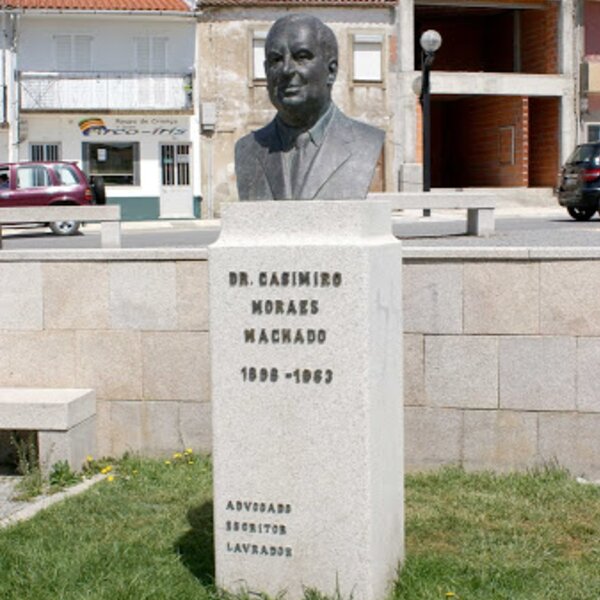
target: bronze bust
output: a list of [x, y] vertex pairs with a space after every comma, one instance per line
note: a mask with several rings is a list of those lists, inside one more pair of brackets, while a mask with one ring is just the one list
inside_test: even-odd
[[313, 15], [291, 14], [277, 20], [268, 33], [265, 45], [265, 69], [270, 100], [277, 110], [277, 115], [268, 125], [237, 140], [235, 151], [235, 167], [240, 200], [319, 200], [360, 199], [366, 198], [382, 146], [384, 135], [383, 131], [345, 116], [331, 101], [331, 92], [338, 70], [338, 52], [336, 39], [332, 30]]

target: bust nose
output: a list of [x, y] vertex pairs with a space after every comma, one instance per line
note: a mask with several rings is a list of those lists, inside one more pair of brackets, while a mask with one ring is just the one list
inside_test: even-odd
[[288, 55], [284, 57], [283, 62], [283, 74], [287, 76], [292, 76], [295, 71], [295, 63], [292, 57]]

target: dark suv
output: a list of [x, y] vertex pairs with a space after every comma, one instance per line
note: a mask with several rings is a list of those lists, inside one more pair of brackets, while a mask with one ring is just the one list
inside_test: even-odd
[[570, 216], [579, 221], [588, 221], [600, 207], [600, 141], [577, 146], [562, 168], [557, 193], [559, 204], [566, 207]]
[[[106, 201], [103, 180], [98, 178], [90, 184], [84, 174], [74, 162], [23, 162], [21, 163], [0, 163], [0, 207], [40, 206], [57, 205], [79, 205], [104, 204]], [[61, 235], [73, 235], [79, 230], [80, 221], [60, 221], [47, 224], [54, 233]]]

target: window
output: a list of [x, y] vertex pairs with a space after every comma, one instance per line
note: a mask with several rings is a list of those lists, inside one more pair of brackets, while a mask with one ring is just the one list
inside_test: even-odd
[[80, 183], [75, 170], [71, 166], [67, 165], [54, 165], [54, 171], [61, 185], [66, 186], [77, 185]]
[[190, 183], [190, 144], [165, 144], [161, 146], [161, 169], [162, 177], [161, 181], [163, 186], [188, 186]]
[[10, 189], [10, 171], [8, 167], [0, 167], [0, 191], [4, 191]]
[[591, 142], [600, 141], [600, 124], [595, 123], [593, 124], [587, 124], [587, 141]]
[[167, 46], [168, 38], [162, 37], [146, 36], [148, 37], [134, 37], [136, 68], [137, 72], [142, 73], [167, 73]]
[[353, 80], [356, 82], [382, 82], [383, 36], [378, 34], [353, 34], [352, 52]]
[[515, 126], [503, 126], [498, 128], [498, 151], [499, 163], [502, 165], [515, 165]]
[[252, 31], [252, 63], [251, 67], [252, 79], [255, 81], [262, 81], [266, 80], [266, 76], [264, 68], [265, 52], [265, 42], [267, 34], [267, 31]]
[[598, 165], [600, 164], [600, 156], [598, 156], [595, 147], [585, 144], [576, 147], [575, 149], [569, 157], [566, 162], [571, 163], [589, 163], [593, 164]]
[[106, 185], [139, 185], [139, 142], [126, 142], [122, 143], [83, 143], [84, 169], [89, 177], [102, 176]]
[[54, 162], [60, 160], [60, 147], [58, 143], [32, 143], [30, 146], [30, 159], [33, 161], [39, 161]]
[[91, 70], [91, 56], [92, 36], [86, 35], [54, 35], [55, 59], [56, 67], [58, 71], [87, 71]]
[[17, 189], [29, 189], [39, 187], [47, 187], [49, 184], [49, 177], [46, 168], [42, 166], [22, 166], [17, 168]]

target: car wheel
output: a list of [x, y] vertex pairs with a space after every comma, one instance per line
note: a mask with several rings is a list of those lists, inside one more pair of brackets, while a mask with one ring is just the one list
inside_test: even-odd
[[57, 235], [67, 236], [71, 236], [76, 234], [79, 230], [81, 223], [78, 221], [57, 221], [49, 224], [50, 229]]
[[596, 209], [594, 208], [567, 207], [567, 211], [572, 218], [578, 221], [589, 221], [596, 211]]
[[98, 176], [93, 178], [92, 189], [93, 191], [95, 204], [100, 205], [106, 204], [106, 199], [105, 186], [103, 177]]

